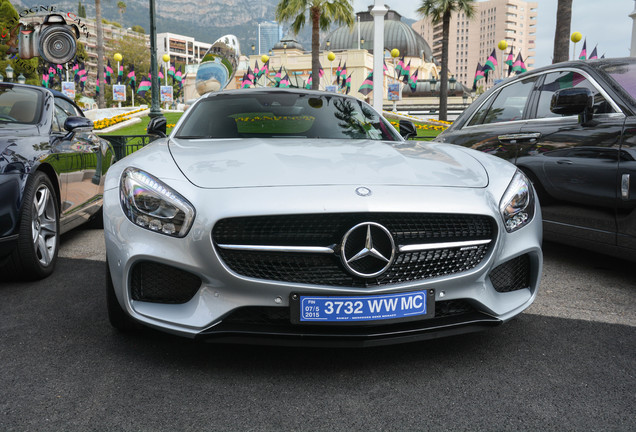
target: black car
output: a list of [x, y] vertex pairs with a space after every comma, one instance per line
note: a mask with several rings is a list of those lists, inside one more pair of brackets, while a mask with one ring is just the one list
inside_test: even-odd
[[436, 140], [469, 147], [495, 155], [515, 163], [533, 182], [543, 210], [544, 239], [586, 248], [636, 261], [636, 58], [622, 58], [558, 63], [522, 74], [499, 84], [482, 95]]
[[101, 215], [103, 189], [103, 175], [114, 160], [112, 147], [93, 133], [93, 122], [85, 117], [80, 108], [62, 93], [39, 87], [0, 82], [0, 271], [2, 281], [10, 277], [37, 279], [51, 275], [57, 260], [60, 234]]

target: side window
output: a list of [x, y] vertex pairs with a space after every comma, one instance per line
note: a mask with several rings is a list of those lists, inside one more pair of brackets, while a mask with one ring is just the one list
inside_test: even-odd
[[53, 131], [56, 132], [64, 132], [64, 123], [66, 119], [69, 115], [56, 104], [55, 106], [55, 110], [53, 122]]
[[81, 112], [77, 107], [66, 100], [60, 98], [56, 98], [55, 101], [56, 105], [57, 105], [61, 108], [70, 116], [84, 116]]
[[482, 124], [487, 124], [519, 120], [523, 119], [524, 115], [525, 107], [536, 79], [535, 77], [531, 77], [504, 87], [494, 96], [494, 100], [490, 105], [486, 104], [478, 111], [469, 124], [469, 125]]
[[536, 118], [562, 117], [562, 115], [556, 114], [550, 111], [550, 104], [553, 95], [557, 90], [571, 88], [589, 88], [594, 96], [594, 105], [593, 110], [594, 114], [602, 114], [615, 112], [610, 103], [603, 97], [595, 86], [582, 74], [572, 71], [565, 71], [561, 72], [555, 72], [546, 74], [545, 79], [539, 90], [539, 98]]

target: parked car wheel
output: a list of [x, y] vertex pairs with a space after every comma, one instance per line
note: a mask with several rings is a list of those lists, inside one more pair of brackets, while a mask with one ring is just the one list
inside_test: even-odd
[[59, 247], [59, 212], [57, 196], [54, 188], [48, 176], [42, 172], [36, 172], [28, 183], [25, 192], [20, 218], [18, 247], [14, 251], [12, 256], [8, 263], [8, 270], [11, 274], [32, 280], [43, 279], [52, 273], [56, 265]]

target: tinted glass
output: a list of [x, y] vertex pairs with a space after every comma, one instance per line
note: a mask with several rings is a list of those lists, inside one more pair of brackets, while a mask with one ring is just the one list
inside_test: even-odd
[[37, 124], [40, 118], [41, 108], [41, 101], [42, 97], [41, 93], [35, 90], [23, 87], [13, 86], [7, 87], [0, 87], [0, 123]]
[[64, 99], [60, 98], [56, 98], [55, 101], [56, 105], [57, 105], [66, 112], [68, 116], [83, 116], [83, 113], [74, 105], [68, 101]]
[[536, 118], [560, 117], [564, 115], [556, 114], [550, 111], [550, 105], [552, 96], [557, 90], [571, 88], [586, 88], [592, 91], [594, 98], [594, 114], [599, 114], [615, 112], [611, 105], [608, 102], [600, 93], [598, 89], [582, 74], [572, 71], [565, 71], [546, 74], [545, 79], [539, 90], [539, 100]]
[[608, 73], [632, 98], [636, 100], [636, 63], [630, 63], [632, 64], [616, 65], [611, 65], [604, 68], [604, 71]]
[[492, 104], [483, 106], [476, 114], [468, 125], [497, 123], [502, 122], [519, 120], [523, 119], [525, 107], [536, 78], [532, 77], [507, 86], [501, 89], [494, 97]]
[[350, 139], [401, 140], [385, 120], [378, 115], [369, 105], [356, 99], [327, 95], [311, 95], [299, 93], [248, 93], [244, 94], [224, 94], [207, 98], [192, 107], [176, 134], [177, 138], [295, 138]]

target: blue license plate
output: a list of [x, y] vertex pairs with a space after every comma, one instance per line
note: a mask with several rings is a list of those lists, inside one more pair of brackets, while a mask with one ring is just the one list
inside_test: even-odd
[[300, 295], [296, 305], [299, 310], [299, 323], [332, 323], [336, 322], [345, 323], [364, 322], [386, 320], [394, 320], [401, 321], [426, 318], [433, 315], [429, 309], [433, 309], [434, 299], [434, 293], [431, 289], [411, 292], [364, 296], [312, 296]]

